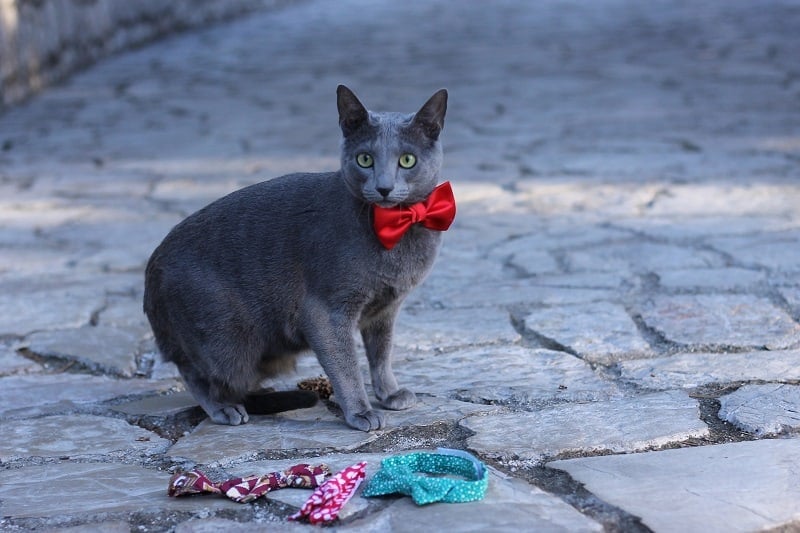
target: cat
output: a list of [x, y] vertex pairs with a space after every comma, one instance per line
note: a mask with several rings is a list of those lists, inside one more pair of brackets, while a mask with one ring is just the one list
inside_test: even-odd
[[[406, 295], [426, 277], [438, 252], [443, 227], [430, 229], [413, 218], [407, 231], [391, 243], [382, 243], [373, 225], [379, 209], [386, 213], [426, 201], [438, 187], [442, 162], [441, 133], [447, 106], [448, 91], [440, 89], [414, 114], [369, 112], [350, 89], [340, 84], [336, 92], [341, 133], [341, 169], [335, 172], [290, 174], [246, 187], [211, 203], [176, 225], [149, 258], [145, 275], [144, 308], [163, 358], [176, 364], [187, 387], [214, 423], [236, 425], [246, 422], [259, 408], [248, 395], [263, 379], [294, 367], [296, 354], [311, 348], [328, 376], [347, 425], [365, 432], [385, 427], [384, 414], [370, 404], [359, 368], [354, 336], [357, 329], [363, 338], [374, 393], [383, 409], [402, 410], [416, 405], [415, 393], [397, 384], [392, 368], [392, 337], [395, 318]], [[454, 201], [448, 217], [456, 215]]]

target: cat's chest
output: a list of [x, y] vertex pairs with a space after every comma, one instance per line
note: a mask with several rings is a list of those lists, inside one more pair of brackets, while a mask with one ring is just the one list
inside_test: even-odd
[[421, 227], [412, 228], [397, 247], [390, 251], [380, 251], [374, 261], [373, 280], [378, 291], [393, 289], [403, 295], [421, 283], [430, 271], [435, 261], [438, 251], [440, 240], [440, 234]]

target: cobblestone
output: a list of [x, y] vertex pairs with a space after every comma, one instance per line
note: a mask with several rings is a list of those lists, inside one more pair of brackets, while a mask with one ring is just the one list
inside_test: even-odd
[[[799, 8], [795, 0], [775, 0], [767, 9], [746, 0], [546, 2], [372, 2], [307, 0], [256, 11], [235, 21], [184, 33], [105, 60], [0, 115], [0, 435], [0, 530], [112, 531], [311, 530], [285, 521], [309, 493], [284, 491], [244, 506], [213, 496], [171, 500], [164, 495], [171, 472], [194, 466], [216, 478], [271, 471], [313, 458], [338, 469], [364, 459], [372, 476], [385, 456], [441, 446], [468, 450], [492, 466], [488, 496], [479, 503], [417, 507], [407, 498], [352, 499], [332, 531], [407, 531], [445, 524], [459, 531], [751, 531], [800, 527], [797, 487], [797, 384], [800, 379], [800, 139]], [[335, 86], [346, 82], [374, 109], [413, 110], [438, 87], [449, 88], [444, 176], [453, 183], [460, 210], [430, 277], [408, 299], [396, 327], [395, 368], [398, 380], [418, 394], [419, 404], [406, 412], [386, 412], [388, 424], [381, 432], [361, 433], [343, 424], [334, 398], [313, 408], [257, 418], [239, 427], [211, 425], [187, 394], [173, 364], [160, 362], [141, 309], [143, 266], [156, 243], [183, 217], [229, 191], [288, 172], [333, 170], [339, 165]], [[312, 356], [303, 356], [296, 372], [264, 384], [285, 390], [323, 371]]]
[[746, 431], [761, 436], [795, 431], [800, 428], [800, 388], [796, 385], [774, 384], [764, 385], [745, 385], [734, 392], [720, 397], [721, 406], [719, 416], [723, 419]]

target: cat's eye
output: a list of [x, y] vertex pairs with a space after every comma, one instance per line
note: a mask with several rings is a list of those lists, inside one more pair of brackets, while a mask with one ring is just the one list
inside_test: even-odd
[[363, 168], [369, 168], [373, 166], [374, 162], [373, 158], [370, 154], [366, 153], [361, 153], [356, 156], [356, 161], [359, 166]]
[[408, 153], [402, 155], [399, 160], [399, 164], [402, 168], [409, 169], [413, 167], [416, 163], [416, 157], [412, 154]]

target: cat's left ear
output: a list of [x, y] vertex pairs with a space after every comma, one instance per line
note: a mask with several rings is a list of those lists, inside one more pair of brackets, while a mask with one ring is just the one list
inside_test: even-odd
[[339, 123], [344, 136], [346, 137], [358, 130], [368, 121], [368, 111], [349, 88], [340, 84], [337, 88], [337, 104], [339, 115]]
[[412, 127], [417, 127], [428, 137], [432, 140], [437, 140], [444, 125], [444, 121], [447, 105], [448, 94], [446, 89], [440, 89], [425, 103], [415, 115], [412, 123]]

